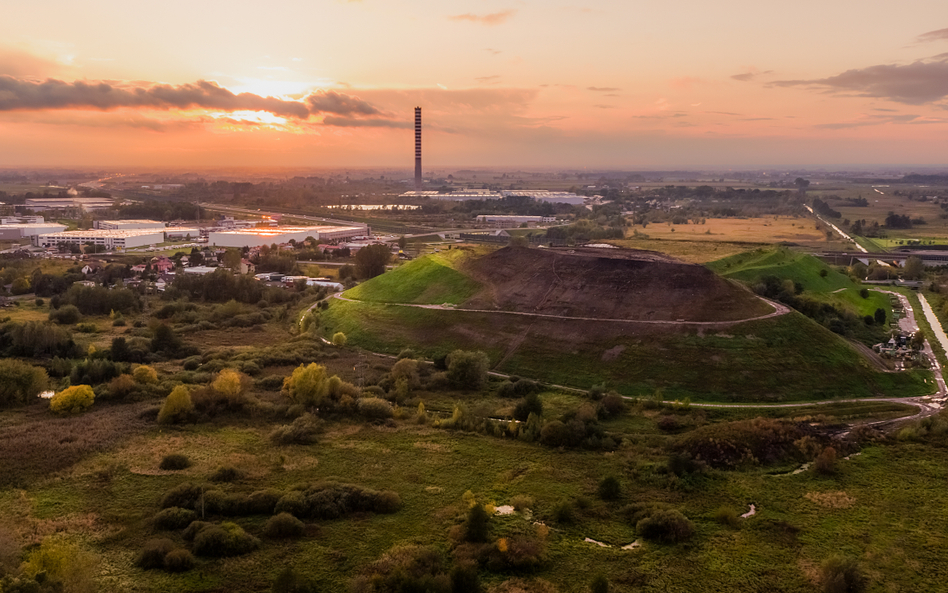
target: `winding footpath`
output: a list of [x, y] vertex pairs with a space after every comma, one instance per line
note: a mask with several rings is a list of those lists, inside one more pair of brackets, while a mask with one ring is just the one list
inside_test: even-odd
[[525, 312], [460, 308], [449, 305], [439, 305], [404, 303], [394, 303], [365, 301], [343, 297], [341, 293], [335, 293], [332, 297], [347, 302], [391, 306], [408, 307], [434, 310], [513, 315], [562, 320], [572, 320], [640, 324], [688, 326], [717, 327], [729, 327], [737, 324], [768, 319], [780, 316], [790, 312], [790, 308], [780, 303], [761, 297], [757, 297], [775, 309], [773, 312], [759, 316], [735, 320], [724, 321], [642, 320], [590, 317], [570, 316]]

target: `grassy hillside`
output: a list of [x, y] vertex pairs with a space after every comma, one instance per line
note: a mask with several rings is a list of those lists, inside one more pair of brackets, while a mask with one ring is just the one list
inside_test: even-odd
[[419, 258], [347, 291], [344, 296], [355, 299], [374, 302], [429, 304], [457, 304], [469, 298], [479, 290], [481, 285], [466, 275], [456, 270], [454, 266], [467, 256], [466, 252], [459, 250], [450, 250]]
[[396, 354], [406, 346], [432, 357], [458, 348], [486, 351], [495, 370], [583, 389], [602, 382], [626, 395], [645, 395], [662, 388], [667, 398], [690, 398], [696, 401], [799, 401], [841, 398], [920, 395], [933, 391], [930, 372], [882, 373], [875, 371], [845, 340], [796, 312], [769, 320], [742, 323], [715, 331], [681, 327], [553, 320], [526, 316], [434, 310], [337, 301], [321, 316], [325, 333], [343, 331], [352, 343], [374, 351]]
[[865, 299], [861, 295], [862, 285], [813, 256], [792, 251], [785, 248], [765, 248], [732, 256], [709, 263], [707, 267], [723, 276], [744, 282], [752, 286], [767, 276], [775, 276], [783, 280], [789, 280], [803, 287], [804, 294], [854, 313], [860, 317], [874, 314], [877, 308], [882, 308], [886, 313], [886, 319], [891, 318], [891, 307], [888, 296], [871, 290]]
[[[723, 276], [752, 284], [767, 275], [772, 275], [801, 284], [806, 291], [821, 293], [828, 293], [857, 286], [850, 277], [835, 270], [818, 259], [810, 255], [794, 252], [785, 248], [763, 248], [727, 257], [707, 264], [708, 268]], [[825, 276], [820, 275], [825, 270]]]

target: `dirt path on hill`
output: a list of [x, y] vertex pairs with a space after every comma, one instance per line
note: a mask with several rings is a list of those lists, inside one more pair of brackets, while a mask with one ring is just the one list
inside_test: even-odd
[[762, 297], [757, 297], [774, 308], [773, 312], [758, 316], [737, 320], [722, 321], [648, 320], [619, 319], [609, 318], [568, 316], [536, 313], [511, 311], [461, 308], [449, 305], [438, 305], [403, 303], [388, 303], [369, 301], [365, 301], [343, 297], [341, 293], [335, 293], [333, 297], [340, 300], [349, 302], [393, 306], [408, 307], [436, 310], [512, 315], [563, 320], [570, 320], [627, 323], [636, 324], [711, 327], [728, 327], [742, 323], [763, 320], [780, 316], [790, 312], [790, 308], [782, 304]]

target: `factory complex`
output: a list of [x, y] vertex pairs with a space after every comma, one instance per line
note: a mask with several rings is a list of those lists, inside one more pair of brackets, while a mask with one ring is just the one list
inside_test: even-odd
[[370, 234], [370, 228], [366, 225], [348, 226], [283, 226], [221, 230], [213, 229], [208, 232], [208, 245], [223, 247], [257, 247], [266, 245], [287, 243], [292, 240], [301, 242], [311, 238], [321, 242], [336, 242]]

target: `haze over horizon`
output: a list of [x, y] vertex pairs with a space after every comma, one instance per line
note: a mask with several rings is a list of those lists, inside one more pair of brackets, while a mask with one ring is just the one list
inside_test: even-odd
[[641, 168], [872, 165], [945, 165], [948, 134], [948, 4], [919, 0], [902, 3], [895, 19], [891, 3], [845, 1], [828, 5], [810, 0], [778, 7], [744, 0], [640, 7], [616, 2], [440, 1], [331, 0], [233, 3], [172, 1], [130, 5], [112, 0], [42, 0], [5, 6], [0, 47], [0, 166], [279, 167], [411, 167], [413, 106], [423, 106], [425, 167], [466, 166]]

